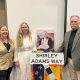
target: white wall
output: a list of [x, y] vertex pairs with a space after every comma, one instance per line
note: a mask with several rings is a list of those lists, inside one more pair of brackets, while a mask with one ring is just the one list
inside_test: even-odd
[[69, 24], [70, 20], [70, 16], [75, 15], [79, 15], [80, 17], [80, 0], [68, 0], [67, 11], [67, 31], [71, 29], [70, 26], [70, 22]]
[[18, 30], [19, 26], [21, 22], [26, 21], [29, 25], [31, 29], [31, 30], [33, 33], [36, 32], [37, 29], [52, 29], [55, 33], [55, 48], [56, 50], [61, 43], [62, 43], [64, 35], [63, 32], [64, 34], [64, 0], [6, 0], [7, 8], [7, 17], [8, 25], [10, 32], [10, 36], [13, 38], [14, 42], [16, 38], [16, 34]]

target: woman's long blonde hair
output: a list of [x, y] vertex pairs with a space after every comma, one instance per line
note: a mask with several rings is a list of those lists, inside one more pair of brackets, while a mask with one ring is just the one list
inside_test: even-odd
[[5, 26], [7, 28], [8, 32], [8, 37], [7, 35], [8, 42], [14, 42], [10, 39], [8, 27], [6, 25], [2, 25], [1, 27], [0, 25], [0, 39], [3, 43], [3, 41], [1, 37], [1, 28]]
[[19, 28], [17, 35], [17, 47], [19, 47], [23, 46], [23, 35], [21, 29], [22, 25], [25, 24], [27, 25], [28, 29], [27, 35], [29, 36], [29, 40], [32, 40], [31, 33], [30, 29], [27, 23], [26, 22], [22, 22]]

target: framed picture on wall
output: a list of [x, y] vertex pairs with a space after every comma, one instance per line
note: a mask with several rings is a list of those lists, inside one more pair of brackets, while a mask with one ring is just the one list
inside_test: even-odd
[[51, 51], [54, 52], [54, 32], [50, 30], [37, 30], [37, 40], [36, 44], [37, 48], [38, 51], [49, 52]]

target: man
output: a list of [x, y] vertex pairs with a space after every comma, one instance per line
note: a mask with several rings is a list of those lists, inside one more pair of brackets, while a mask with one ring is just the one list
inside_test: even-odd
[[79, 20], [79, 16], [73, 15], [75, 16], [71, 16], [70, 21], [70, 25], [72, 30], [71, 30], [67, 32], [66, 32], [64, 40], [62, 45], [59, 49], [58, 51], [60, 52], [64, 52], [64, 64], [66, 65], [67, 63], [67, 68], [69, 71], [69, 75], [70, 73], [71, 80], [80, 80], [80, 76], [79, 78], [80, 74], [80, 33], [79, 22], [80, 24]]

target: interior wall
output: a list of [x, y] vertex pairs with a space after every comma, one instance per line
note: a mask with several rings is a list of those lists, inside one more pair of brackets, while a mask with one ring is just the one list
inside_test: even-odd
[[64, 0], [6, 0], [7, 10], [7, 19], [8, 25], [10, 32], [10, 34], [14, 41], [15, 41], [17, 32], [20, 24], [21, 22], [26, 21], [30, 27], [30, 28], [32, 32], [32, 33], [36, 33], [36, 31], [40, 29], [44, 30], [46, 30], [44, 29], [53, 30], [55, 38], [54, 48], [57, 49], [60, 44], [62, 43], [64, 35], [64, 4], [65, 4]]
[[6, 25], [7, 21], [6, 20], [6, 13], [5, 4], [5, 0], [0, 0], [0, 25]]

